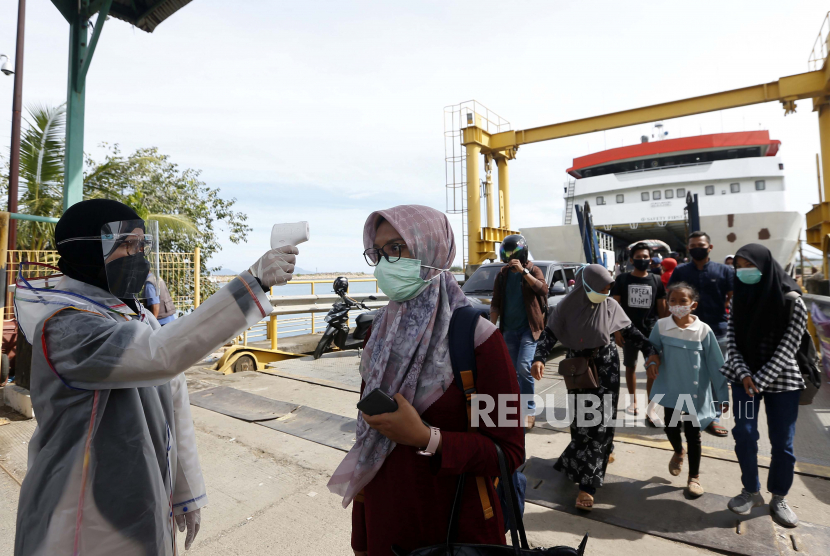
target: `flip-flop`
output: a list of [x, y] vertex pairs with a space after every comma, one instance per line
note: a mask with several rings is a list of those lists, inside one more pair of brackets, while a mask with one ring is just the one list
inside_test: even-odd
[[[594, 497], [584, 491], [580, 491], [575, 506], [577, 509], [585, 511], [591, 511], [593, 508]], [[591, 505], [581, 505], [587, 503]]]
[[632, 403], [626, 408], [625, 412], [630, 415], [636, 416], [639, 415], [639, 410], [636, 403]]
[[729, 435], [729, 431], [724, 427], [717, 423], [713, 422], [706, 428], [706, 431], [715, 436], [720, 437], [725, 437]]

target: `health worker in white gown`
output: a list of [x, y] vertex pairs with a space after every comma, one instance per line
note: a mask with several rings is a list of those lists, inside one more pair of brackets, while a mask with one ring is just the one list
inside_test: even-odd
[[201, 509], [208, 501], [197, 452], [184, 371], [270, 312], [266, 289], [290, 281], [297, 251], [293, 246], [266, 253], [256, 264], [208, 299], [193, 312], [163, 327], [136, 299], [153, 265], [157, 226], [142, 220], [130, 207], [112, 200], [84, 200], [68, 209], [56, 225], [55, 238], [60, 257], [59, 269], [45, 268], [39, 279], [18, 279], [14, 305], [18, 323], [33, 347], [30, 390], [37, 426], [29, 446], [28, 471], [20, 491], [14, 555], [165, 556], [176, 554], [175, 529], [187, 530], [186, 549], [198, 531]]

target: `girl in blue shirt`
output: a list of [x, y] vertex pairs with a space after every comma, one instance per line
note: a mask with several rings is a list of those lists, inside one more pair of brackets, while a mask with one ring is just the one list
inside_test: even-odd
[[681, 473], [685, 452], [682, 445], [681, 427], [685, 433], [688, 448], [689, 468], [687, 491], [690, 496], [699, 497], [704, 493], [699, 477], [701, 454], [701, 430], [707, 427], [716, 416], [715, 404], [720, 404], [723, 412], [727, 412], [729, 396], [726, 378], [719, 372], [724, 360], [715, 335], [709, 326], [691, 313], [697, 306], [698, 292], [687, 283], [679, 282], [670, 285], [668, 289], [668, 306], [671, 316], [659, 320], [651, 333], [649, 340], [660, 355], [660, 365], [653, 364], [647, 368], [648, 377], [655, 379], [651, 393], [651, 400], [665, 408], [664, 424], [667, 436], [675, 452], [669, 463], [669, 472], [676, 477]]

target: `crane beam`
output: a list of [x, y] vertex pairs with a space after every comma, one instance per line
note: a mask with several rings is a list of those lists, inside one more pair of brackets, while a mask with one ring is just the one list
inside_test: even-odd
[[495, 153], [528, 144], [594, 132], [715, 111], [769, 102], [790, 101], [828, 95], [828, 79], [830, 75], [830, 67], [820, 70], [784, 77], [774, 82], [618, 112], [528, 129], [491, 134], [477, 127], [464, 128], [464, 143], [478, 143], [482, 148], [482, 154]]

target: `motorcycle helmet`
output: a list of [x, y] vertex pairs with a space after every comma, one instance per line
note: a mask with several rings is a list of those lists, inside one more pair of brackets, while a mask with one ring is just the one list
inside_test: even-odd
[[505, 237], [500, 246], [499, 253], [500, 259], [503, 263], [507, 263], [512, 259], [517, 259], [524, 265], [528, 260], [528, 254], [529, 252], [525, 238], [522, 235], [516, 234]]
[[347, 292], [349, 283], [347, 277], [340, 276], [335, 279], [333, 283], [333, 288], [335, 293], [339, 295], [343, 295]]

